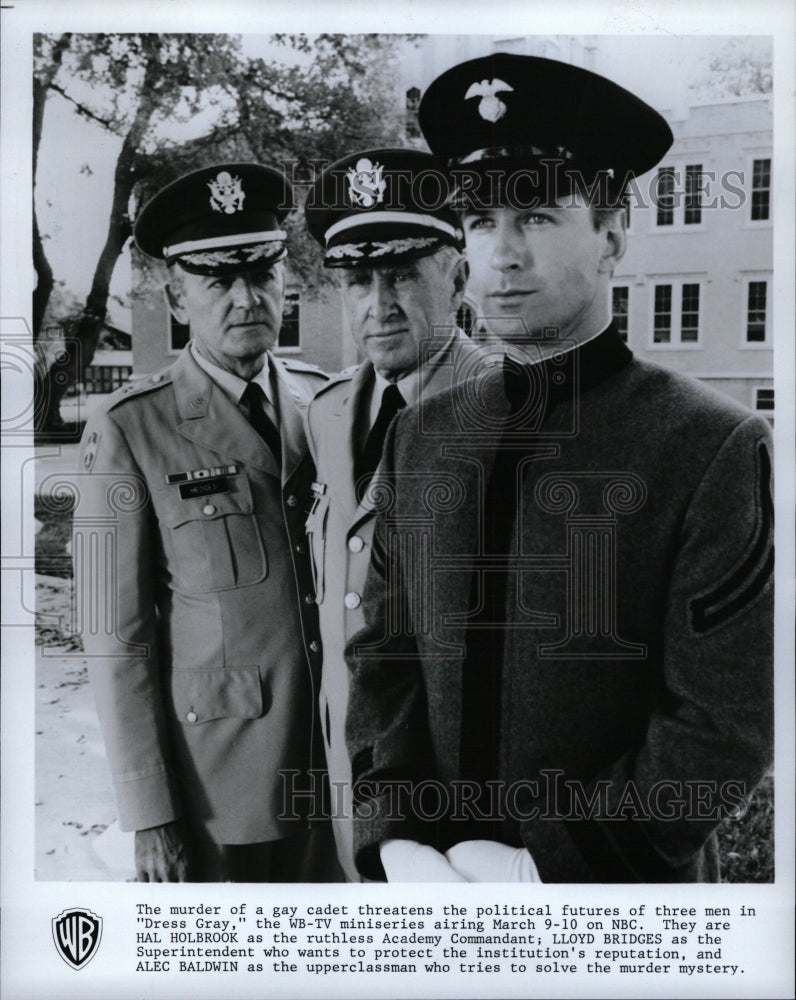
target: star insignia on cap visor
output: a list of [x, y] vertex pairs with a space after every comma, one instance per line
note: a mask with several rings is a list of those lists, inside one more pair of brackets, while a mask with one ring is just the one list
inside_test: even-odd
[[482, 118], [493, 123], [497, 122], [506, 115], [507, 108], [504, 102], [499, 99], [496, 95], [503, 92], [513, 92], [514, 88], [498, 78], [490, 81], [485, 80], [471, 84], [465, 95], [465, 100], [478, 96], [482, 98], [478, 106], [478, 112]]
[[245, 195], [242, 189], [241, 178], [232, 176], [228, 171], [220, 171], [215, 179], [208, 183], [211, 192], [210, 203], [213, 210], [227, 214], [232, 214], [242, 210]]
[[369, 208], [383, 202], [386, 183], [382, 176], [383, 168], [381, 164], [372, 162], [366, 158], [361, 158], [354, 167], [349, 168], [347, 175], [349, 186], [349, 194], [353, 203], [365, 208]]

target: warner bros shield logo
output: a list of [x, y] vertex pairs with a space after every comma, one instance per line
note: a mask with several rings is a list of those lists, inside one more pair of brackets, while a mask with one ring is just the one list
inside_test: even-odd
[[56, 949], [67, 964], [76, 970], [81, 969], [93, 958], [99, 947], [102, 931], [102, 918], [87, 910], [78, 908], [65, 910], [58, 916], [52, 919], [52, 930]]

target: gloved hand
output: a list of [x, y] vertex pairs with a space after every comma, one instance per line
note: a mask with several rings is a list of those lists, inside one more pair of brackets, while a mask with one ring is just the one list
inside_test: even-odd
[[542, 882], [530, 852], [525, 847], [515, 848], [494, 841], [474, 840], [459, 843], [448, 850], [445, 856], [453, 869], [468, 882]]
[[385, 841], [380, 844], [380, 857], [388, 882], [464, 882], [467, 880], [456, 872], [441, 853], [429, 846], [408, 840], [395, 839]]

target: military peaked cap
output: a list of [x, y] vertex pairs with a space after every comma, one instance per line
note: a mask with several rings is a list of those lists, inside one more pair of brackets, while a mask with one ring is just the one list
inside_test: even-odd
[[283, 173], [274, 168], [254, 163], [230, 163], [211, 166], [185, 174], [158, 192], [141, 210], [134, 227], [135, 243], [145, 254], [172, 264], [177, 260], [186, 271], [202, 274], [212, 274], [251, 269], [276, 262], [286, 256], [286, 233], [280, 225], [292, 207], [292, 188]]
[[380, 148], [353, 153], [330, 165], [321, 173], [308, 193], [304, 211], [309, 232], [323, 248], [325, 267], [365, 264], [371, 266], [401, 263], [434, 253], [447, 244], [461, 250], [462, 234], [456, 215], [448, 205], [450, 185], [440, 163], [428, 153], [408, 148]]
[[579, 173], [587, 182], [602, 173], [611, 179], [619, 190], [629, 178], [644, 173], [658, 163], [674, 141], [671, 130], [661, 115], [633, 94], [604, 77], [576, 66], [539, 57], [497, 53], [458, 64], [437, 77], [426, 90], [419, 105], [419, 125], [430, 148], [454, 173], [499, 171], [503, 172], [558, 162], [568, 174]]

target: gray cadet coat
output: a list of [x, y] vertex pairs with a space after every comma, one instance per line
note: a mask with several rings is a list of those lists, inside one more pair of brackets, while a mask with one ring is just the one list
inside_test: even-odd
[[292, 780], [305, 791], [312, 762], [321, 646], [303, 533], [313, 473], [303, 430], [303, 409], [327, 376], [305, 364], [272, 360], [283, 460], [281, 469], [244, 414], [198, 365], [187, 348], [171, 367], [119, 390], [88, 420], [83, 439], [74, 543], [85, 648], [112, 775], [121, 829], [143, 829], [183, 817], [218, 843], [238, 844], [278, 839], [304, 828], [285, 811], [282, 771], [298, 772]]
[[[689, 378], [635, 359], [611, 328], [588, 345], [530, 370], [536, 389], [510, 410], [508, 378], [494, 369], [476, 384], [460, 385], [399, 416], [386, 439], [380, 482], [390, 501], [378, 518], [365, 601], [366, 626], [348, 646], [352, 680], [347, 728], [357, 806], [355, 845], [358, 868], [370, 878], [383, 878], [377, 844], [388, 838], [410, 838], [444, 848], [461, 840], [486, 837], [529, 849], [544, 882], [647, 882], [719, 880], [715, 831], [723, 817], [738, 817], [772, 760], [772, 530], [770, 432], [766, 422]], [[496, 805], [472, 804], [472, 776], [480, 789], [492, 780]], [[471, 749], [488, 730], [487, 749], [479, 759]], [[489, 595], [498, 592], [499, 607], [489, 607]]]
[[[360, 881], [352, 857], [352, 816], [349, 759], [345, 743], [344, 727], [348, 698], [348, 671], [343, 654], [346, 641], [363, 626], [362, 596], [372, 549], [374, 514], [367, 495], [358, 504], [355, 491], [354, 466], [362, 407], [368, 403], [374, 372], [371, 362], [367, 361], [329, 382], [312, 401], [307, 412], [307, 441], [316, 466], [317, 487], [315, 502], [306, 525], [311, 548], [323, 646], [323, 661], [320, 708], [331, 795], [331, 811], [339, 859], [349, 881]], [[450, 386], [452, 382], [474, 375], [475, 366], [486, 361], [485, 353], [459, 330], [447, 348], [436, 356], [434, 341], [425, 344], [426, 358], [434, 356], [421, 389], [421, 400]]]

